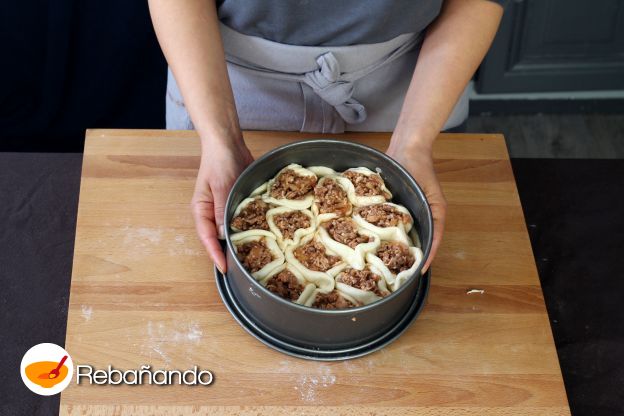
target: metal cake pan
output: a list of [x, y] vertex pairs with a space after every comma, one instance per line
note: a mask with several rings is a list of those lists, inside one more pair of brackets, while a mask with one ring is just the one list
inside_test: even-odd
[[228, 279], [215, 268], [215, 281], [220, 295], [226, 307], [237, 321], [247, 332], [266, 345], [285, 354], [300, 358], [319, 361], [337, 361], [357, 358], [374, 352], [384, 347], [396, 339], [405, 332], [421, 311], [425, 304], [430, 283], [430, 268], [420, 280], [417, 295], [407, 313], [392, 327], [386, 332], [366, 343], [348, 348], [335, 348], [331, 347], [321, 348], [308, 348], [289, 343], [278, 338], [265, 331], [257, 325], [252, 316], [248, 316], [232, 294]]
[[[257, 328], [272, 337], [288, 345], [311, 350], [337, 350], [352, 349], [370, 343], [388, 333], [408, 314], [419, 294], [419, 288], [422, 283], [421, 264], [413, 277], [394, 293], [375, 303], [355, 308], [339, 310], [320, 310], [295, 304], [272, 293], [260, 285], [242, 266], [236, 256], [234, 247], [231, 241], [229, 227], [225, 227], [228, 289], [243, 315], [249, 318]], [[419, 243], [426, 259], [431, 247], [433, 228], [431, 212], [423, 192], [412, 177], [396, 162], [381, 152], [358, 143], [323, 139], [294, 142], [277, 148], [260, 157], [245, 170], [234, 184], [226, 204], [225, 213], [225, 224], [229, 224], [239, 203], [254, 190], [288, 164], [295, 163], [305, 166], [326, 166], [338, 171], [354, 167], [364, 166], [380, 174], [393, 194], [393, 202], [404, 205], [414, 216], [414, 236]]]

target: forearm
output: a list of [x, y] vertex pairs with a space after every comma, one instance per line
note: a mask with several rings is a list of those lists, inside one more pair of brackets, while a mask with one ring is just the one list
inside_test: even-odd
[[234, 142], [242, 140], [232, 91], [227, 71], [215, 3], [209, 0], [149, 0], [149, 6], [152, 19], [159, 42], [170, 67], [174, 74], [192, 120], [202, 140], [202, 149], [207, 150], [216, 145], [238, 145]]
[[391, 147], [407, 148], [417, 146], [421, 148], [429, 149], [451, 113], [455, 105], [486, 53], [494, 37], [502, 15], [502, 7], [488, 0], [447, 0], [440, 15], [427, 32], [391, 143]]

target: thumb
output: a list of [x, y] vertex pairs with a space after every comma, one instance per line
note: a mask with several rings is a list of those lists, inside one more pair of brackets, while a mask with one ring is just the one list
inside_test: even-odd
[[215, 222], [217, 227], [218, 239], [225, 239], [224, 221], [225, 207], [227, 200], [228, 192], [223, 190], [216, 190], [213, 194], [214, 202], [214, 206]]
[[431, 249], [428, 257], [422, 269], [423, 275], [428, 270], [436, 255], [441, 242], [444, 231], [445, 225], [446, 209], [447, 211], [446, 203], [443, 198], [439, 203], [432, 203], [431, 207], [433, 219], [433, 236]]
[[434, 259], [436, 255], [442, 239], [443, 230], [444, 226], [444, 222], [440, 221], [434, 221], [434, 232], [431, 249], [428, 257], [421, 271], [422, 274], [426, 273]]

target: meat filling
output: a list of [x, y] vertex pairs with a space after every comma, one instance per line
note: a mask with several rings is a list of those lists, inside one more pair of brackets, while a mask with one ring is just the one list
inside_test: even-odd
[[237, 246], [237, 256], [245, 269], [252, 273], [256, 272], [260, 270], [274, 259], [272, 254], [262, 238], [261, 240], [248, 242]]
[[268, 204], [258, 198], [251, 202], [244, 208], [240, 212], [231, 222], [231, 227], [243, 231], [254, 229], [269, 230], [268, 224], [266, 218], [266, 213], [270, 208]]
[[324, 246], [317, 241], [311, 239], [311, 241], [302, 246], [299, 247], [294, 250], [294, 255], [297, 260], [310, 270], [325, 272], [341, 261], [340, 257], [327, 254]]
[[326, 229], [331, 238], [338, 242], [346, 245], [354, 249], [357, 245], [370, 242], [373, 238], [358, 233], [355, 223], [351, 219], [344, 217], [340, 217], [330, 220], [325, 226]]
[[377, 204], [375, 205], [371, 205], [358, 208], [357, 213], [368, 222], [379, 227], [386, 227], [397, 226], [400, 222], [407, 223], [411, 222], [410, 216], [400, 211], [394, 206], [387, 204]]
[[397, 242], [389, 242], [383, 241], [376, 253], [377, 257], [379, 257], [392, 273], [397, 274], [412, 267], [415, 261], [414, 256], [410, 253], [409, 249], [405, 244]]
[[334, 213], [340, 215], [347, 215], [351, 209], [351, 205], [348, 200], [347, 195], [343, 188], [334, 180], [330, 178], [326, 178], [319, 184], [314, 189], [316, 203], [319, 208], [319, 213]]
[[355, 194], [359, 196], [374, 196], [383, 195], [387, 200], [389, 196], [382, 190], [383, 184], [382, 178], [377, 174], [367, 175], [353, 171], [346, 171], [343, 175], [349, 179], [353, 183], [355, 190]]
[[291, 169], [286, 169], [279, 174], [275, 179], [270, 191], [270, 195], [274, 198], [279, 199], [301, 200], [313, 190], [317, 182], [316, 176], [309, 176], [299, 175]]
[[314, 302], [311, 307], [322, 309], [342, 309], [349, 308], [357, 306], [351, 302], [343, 297], [335, 290], [331, 292], [326, 294], [317, 294]]
[[371, 271], [367, 268], [363, 270], [357, 270], [352, 268], [348, 268], [339, 275], [341, 282], [350, 286], [366, 291], [373, 292], [379, 296], [383, 296], [378, 287], [378, 283], [381, 277]]
[[267, 289], [281, 297], [295, 302], [300, 296], [304, 288], [293, 274], [289, 270], [284, 270], [269, 279], [266, 286]]
[[301, 211], [291, 211], [281, 214], [275, 215], [273, 220], [280, 231], [284, 239], [293, 239], [295, 231], [299, 229], [304, 229], [310, 227], [311, 223], [310, 218]]

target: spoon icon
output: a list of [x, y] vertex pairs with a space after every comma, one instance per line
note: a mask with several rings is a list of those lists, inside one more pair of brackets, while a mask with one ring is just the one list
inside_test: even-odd
[[66, 354], [61, 360], [57, 366], [57, 367], [52, 370], [48, 373], [43, 373], [38, 376], [38, 378], [43, 379], [50, 378], [48, 379], [53, 379], [59, 376], [59, 371], [60, 369], [63, 365], [68, 357]]

